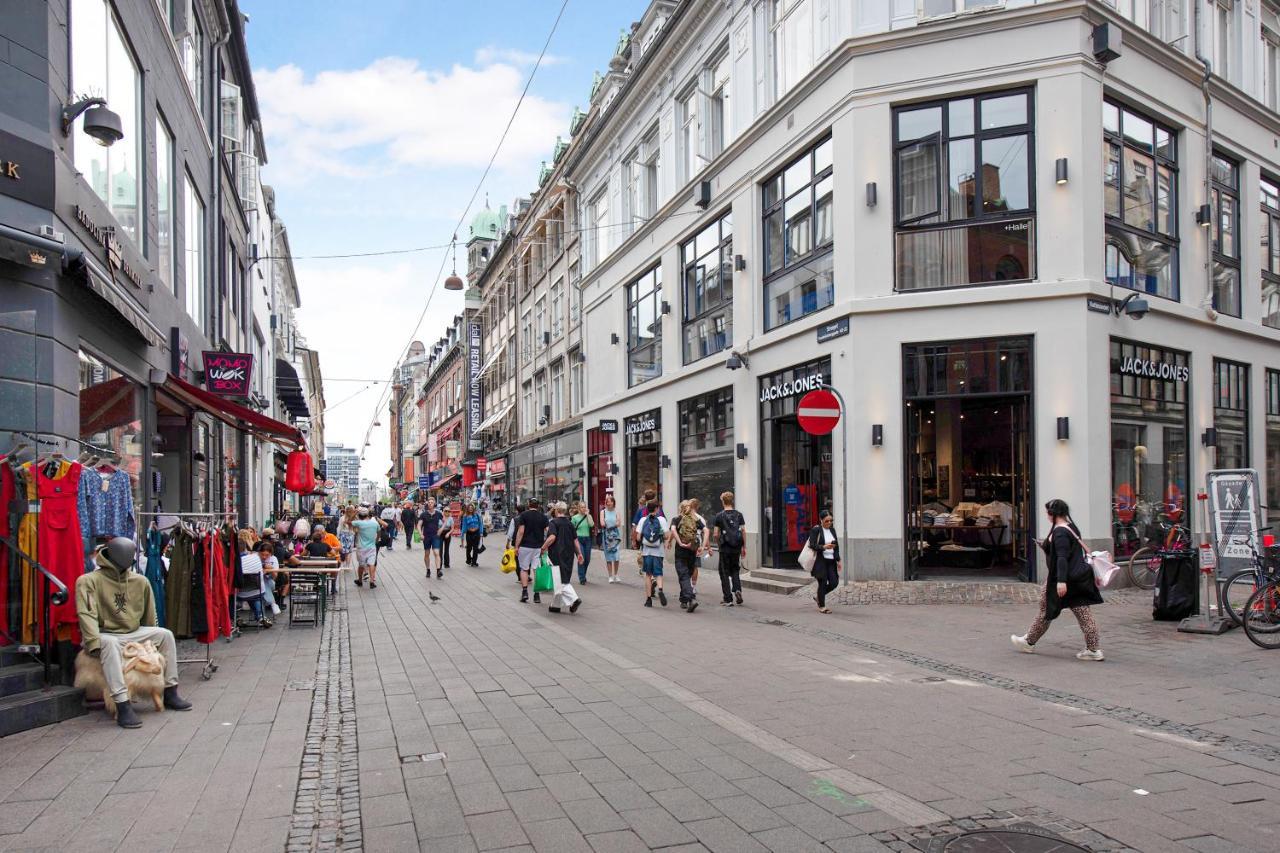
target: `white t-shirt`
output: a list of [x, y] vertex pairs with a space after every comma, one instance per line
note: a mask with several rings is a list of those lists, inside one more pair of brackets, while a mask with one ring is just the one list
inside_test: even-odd
[[835, 547], [835, 538], [832, 529], [822, 528], [823, 538], [823, 557], [828, 560], [835, 560], [835, 555], [834, 551]]
[[259, 555], [255, 551], [240, 555], [240, 566], [242, 574], [247, 576], [255, 574], [258, 578], [258, 590], [237, 590], [237, 598], [254, 598], [262, 592], [263, 563]]
[[[660, 557], [664, 556], [664, 546], [662, 542], [655, 546], [647, 545], [644, 540], [644, 528], [648, 519], [647, 515], [636, 524], [635, 529], [636, 534], [640, 537], [641, 545], [641, 552], [643, 556], [655, 556]], [[656, 516], [662, 532], [664, 540], [669, 528], [669, 524], [666, 518], [661, 515]]]
[[380, 517], [381, 519], [388, 522], [398, 521], [399, 517], [399, 510], [393, 507], [387, 507], [382, 510]]

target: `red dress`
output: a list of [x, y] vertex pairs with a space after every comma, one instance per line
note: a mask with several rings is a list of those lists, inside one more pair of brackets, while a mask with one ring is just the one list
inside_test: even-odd
[[[12, 470], [6, 456], [0, 456], [0, 535], [9, 538], [12, 534], [10, 528], [10, 504], [14, 498], [15, 486]], [[9, 549], [0, 543], [0, 646], [7, 643], [5, 636], [11, 629], [8, 616], [9, 604]]]
[[227, 548], [219, 532], [205, 535], [202, 545], [205, 549], [205, 572], [201, 580], [205, 590], [205, 605], [208, 631], [195, 637], [199, 642], [207, 644], [214, 642], [220, 636], [230, 637], [232, 633], [230, 606], [231, 586], [228, 567]]
[[60, 605], [51, 605], [51, 617], [60, 638], [79, 643], [80, 639], [74, 593], [75, 583], [84, 572], [84, 554], [77, 508], [77, 497], [82, 466], [78, 463], [71, 463], [63, 477], [52, 478], [45, 476], [43, 465], [31, 466], [36, 476], [37, 496], [40, 502], [37, 548], [38, 559], [49, 571], [66, 585], [68, 592], [67, 601]]

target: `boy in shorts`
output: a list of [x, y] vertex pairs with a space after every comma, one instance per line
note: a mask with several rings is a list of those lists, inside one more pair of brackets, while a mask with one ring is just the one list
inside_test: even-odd
[[642, 569], [645, 579], [646, 596], [645, 607], [652, 607], [655, 587], [662, 606], [667, 606], [667, 599], [663, 590], [663, 569], [664, 547], [670, 532], [670, 525], [662, 514], [656, 499], [648, 502], [645, 514], [636, 524], [635, 533], [640, 545], [642, 560]]

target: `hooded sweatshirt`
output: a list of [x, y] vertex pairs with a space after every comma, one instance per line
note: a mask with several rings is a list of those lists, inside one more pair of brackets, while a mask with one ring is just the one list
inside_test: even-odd
[[81, 576], [75, 584], [76, 605], [84, 650], [91, 651], [100, 648], [101, 633], [120, 634], [133, 632], [144, 626], [152, 627], [157, 625], [155, 605], [151, 586], [145, 576], [132, 571], [118, 569], [107, 558], [105, 552], [101, 551], [95, 557], [96, 570]]

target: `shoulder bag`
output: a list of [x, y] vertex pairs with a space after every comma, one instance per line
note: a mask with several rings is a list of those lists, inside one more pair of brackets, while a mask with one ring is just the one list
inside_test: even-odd
[[1081, 546], [1085, 561], [1091, 568], [1097, 587], [1101, 589], [1109, 589], [1119, 576], [1121, 569], [1114, 561], [1110, 551], [1096, 551], [1090, 552], [1078, 534], [1069, 525], [1065, 527]]

